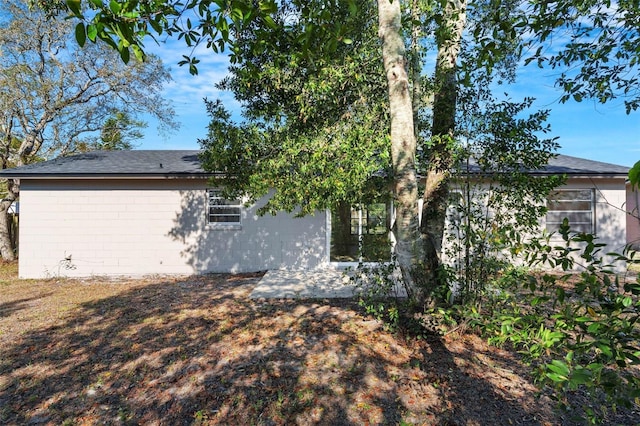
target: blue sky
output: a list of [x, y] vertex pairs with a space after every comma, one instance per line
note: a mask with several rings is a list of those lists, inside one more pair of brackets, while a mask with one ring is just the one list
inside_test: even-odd
[[[535, 96], [534, 109], [551, 109], [550, 122], [553, 136], [558, 136], [561, 147], [558, 153], [627, 166], [631, 166], [640, 159], [640, 111], [626, 115], [623, 101], [616, 101], [603, 105], [588, 100], [578, 103], [571, 101], [561, 105], [558, 101], [562, 93], [554, 86], [555, 73], [529, 65], [520, 72], [517, 84], [507, 89], [514, 101], [525, 96]], [[187, 68], [176, 65], [188, 51], [184, 45], [179, 44], [174, 48], [164, 45], [157, 46], [150, 42], [148, 46], [150, 52], [157, 53], [171, 70], [173, 81], [165, 87], [165, 98], [172, 100], [181, 127], [178, 131], [168, 135], [159, 135], [155, 123], [150, 119], [143, 139], [137, 143], [137, 149], [199, 149], [198, 139], [206, 136], [209, 119], [206, 114], [203, 99], [222, 99], [228, 109], [236, 113], [239, 120], [239, 105], [230, 93], [222, 93], [213, 86], [226, 75], [228, 62], [225, 54], [215, 54], [205, 49], [196, 53], [200, 61], [198, 76], [191, 76]]]

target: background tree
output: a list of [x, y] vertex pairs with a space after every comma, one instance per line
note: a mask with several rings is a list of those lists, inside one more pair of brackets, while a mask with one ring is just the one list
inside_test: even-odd
[[116, 111], [104, 123], [100, 132], [100, 138], [98, 143], [95, 148], [101, 150], [128, 150], [133, 148], [133, 141], [143, 138], [143, 134], [140, 129], [146, 127], [146, 123], [142, 121], [133, 119], [126, 112]]
[[629, 174], [629, 178], [631, 183], [634, 190], [638, 189], [639, 186], [640, 188], [640, 161], [639, 161], [634, 164], [634, 165], [630, 170]]
[[[527, 14], [523, 14], [518, 26], [532, 29], [529, 45], [533, 53], [527, 58], [527, 62], [537, 63], [539, 67], [548, 67], [561, 71], [556, 83], [564, 92], [561, 102], [572, 100], [579, 102], [588, 99], [603, 103], [622, 98], [628, 115], [640, 107], [640, 26], [640, 4], [635, 1], [620, 1], [613, 3], [601, 0], [593, 0], [577, 2], [566, 0], [551, 2], [540, 0], [530, 2]], [[640, 186], [640, 161], [630, 170], [629, 177], [634, 188]]]
[[[157, 58], [151, 57], [145, 62], [125, 65], [113, 51], [100, 45], [92, 45], [80, 50], [72, 38], [72, 23], [61, 16], [46, 16], [38, 10], [29, 10], [26, 3], [2, 1], [0, 38], [0, 104], [4, 107], [0, 111], [0, 158], [4, 167], [16, 166], [98, 147], [107, 141], [100, 142], [100, 133], [113, 124], [125, 125], [125, 134], [119, 143], [126, 142], [143, 123], [136, 118], [147, 113], [155, 116], [167, 129], [174, 126], [171, 107], [160, 95], [163, 83], [169, 79], [169, 75]], [[9, 181], [7, 191], [0, 203], [0, 253], [6, 261], [14, 257], [7, 230], [7, 210], [19, 195], [19, 181]]]

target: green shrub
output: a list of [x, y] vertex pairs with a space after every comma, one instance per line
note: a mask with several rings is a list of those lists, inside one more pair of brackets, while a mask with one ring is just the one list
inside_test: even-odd
[[[611, 410], [632, 406], [640, 396], [640, 380], [632, 367], [640, 364], [640, 327], [638, 323], [640, 316], [640, 280], [628, 281], [624, 274], [616, 274], [613, 265], [604, 262], [605, 256], [628, 266], [635, 262], [634, 252], [628, 249], [622, 254], [601, 252], [605, 248], [592, 234], [571, 234], [569, 226], [565, 221], [560, 233], [564, 241], [558, 245], [549, 245], [549, 238], [532, 242], [528, 248], [528, 258], [532, 266], [542, 264], [555, 268], [556, 272], [531, 273], [526, 276], [505, 273], [502, 285], [505, 291], [494, 294], [491, 311], [486, 311], [477, 325], [493, 344], [510, 343], [522, 353], [527, 361], [537, 366], [535, 376], [539, 386], [550, 388], [561, 407], [572, 408], [569, 395], [579, 389], [591, 401], [580, 408], [592, 423], [597, 423]], [[578, 267], [580, 272], [570, 271]]]

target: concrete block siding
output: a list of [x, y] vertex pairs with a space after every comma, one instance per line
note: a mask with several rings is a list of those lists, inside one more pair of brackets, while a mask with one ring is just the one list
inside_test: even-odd
[[241, 229], [208, 227], [206, 223], [206, 196], [207, 180], [202, 178], [180, 179], [142, 179], [22, 180], [19, 264], [20, 278], [35, 278], [55, 276], [182, 274], [213, 272], [239, 272], [286, 268], [314, 269], [326, 260], [326, 226], [324, 213], [299, 219], [283, 213], [273, 216], [258, 217], [256, 211], [260, 204], [243, 209]]
[[[273, 216], [258, 217], [257, 210], [265, 200], [243, 210], [241, 228], [216, 228], [207, 225], [207, 179], [202, 177], [185, 178], [23, 179], [21, 194], [19, 268], [20, 278], [36, 278], [58, 276], [124, 275], [135, 276], [150, 274], [187, 274], [213, 272], [243, 272], [276, 269], [309, 270], [328, 266], [327, 222], [325, 212], [302, 218], [283, 213]], [[599, 241], [608, 244], [607, 251], [621, 251], [626, 242], [638, 239], [636, 229], [626, 229], [627, 220], [637, 220], [626, 213], [629, 202], [622, 179], [588, 179], [572, 178], [567, 183], [566, 188], [596, 188], [596, 231]], [[629, 231], [635, 235], [630, 239]]]
[[[595, 190], [595, 234], [597, 238], [597, 243], [602, 243], [608, 245], [600, 252], [601, 256], [609, 252], [622, 253], [627, 243], [634, 241], [640, 241], [640, 231], [629, 228], [629, 222], [637, 226], [638, 220], [627, 213], [630, 204], [628, 190], [625, 190], [625, 178], [621, 177], [614, 178], [606, 177], [595, 178], [569, 177], [564, 185], [557, 189], [563, 190], [572, 189], [580, 190], [585, 189]], [[539, 232], [526, 236], [528, 238], [540, 236], [546, 227], [546, 218], [541, 217]], [[572, 254], [578, 270], [582, 262], [579, 256], [580, 251]], [[563, 244], [560, 235], [556, 233], [552, 240], [552, 244]], [[452, 263], [456, 261], [455, 257], [444, 257], [445, 262]], [[451, 241], [445, 240], [445, 253], [451, 246]], [[482, 196], [482, 191], [487, 187], [480, 187], [475, 197]], [[613, 262], [614, 258], [610, 256], [604, 256], [605, 262]], [[619, 262], [614, 265], [621, 270], [627, 266]], [[574, 248], [581, 249], [581, 245], [575, 244]]]

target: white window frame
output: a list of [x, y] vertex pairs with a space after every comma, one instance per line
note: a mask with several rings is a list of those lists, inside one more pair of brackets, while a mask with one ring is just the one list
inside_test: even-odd
[[[573, 213], [582, 213], [589, 212], [591, 220], [587, 221], [577, 222], [569, 220], [569, 224], [571, 228], [572, 232], [584, 232], [596, 235], [597, 230], [596, 223], [596, 201], [594, 188], [578, 188], [564, 189], [554, 190], [547, 200], [547, 213], [545, 219], [545, 229], [550, 232], [557, 232], [564, 218]], [[578, 206], [574, 209], [552, 209], [552, 202], [557, 202], [570, 204], [589, 203], [589, 209], [578, 208]], [[552, 199], [552, 195], [574, 192], [585, 192], [589, 190], [589, 197], [578, 198], [564, 197], [565, 198]], [[550, 220], [550, 213], [560, 218]], [[583, 229], [586, 224], [589, 229]]]
[[[222, 190], [217, 188], [209, 188], [206, 192], [206, 223], [208, 228], [215, 229], [242, 229], [242, 220], [243, 204], [241, 200], [229, 200], [222, 197], [221, 194]], [[237, 220], [211, 220], [214, 218], [237, 218]], [[233, 209], [233, 212], [228, 212]]]

